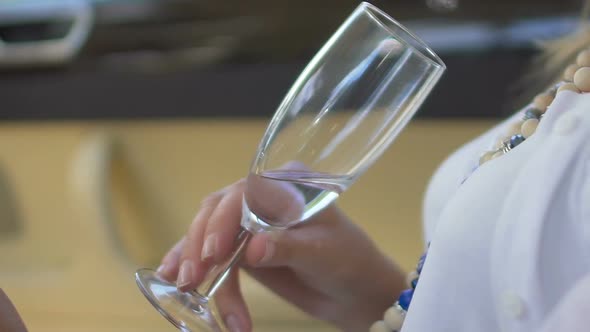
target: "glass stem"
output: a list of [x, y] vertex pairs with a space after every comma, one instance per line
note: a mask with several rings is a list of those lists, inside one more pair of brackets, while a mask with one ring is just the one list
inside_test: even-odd
[[232, 269], [239, 261], [243, 255], [248, 244], [253, 235], [253, 234], [242, 227], [236, 239], [236, 247], [228, 259], [227, 259], [222, 263], [211, 268], [207, 275], [205, 281], [201, 283], [197, 290], [198, 294], [208, 301], [215, 293], [229, 275]]

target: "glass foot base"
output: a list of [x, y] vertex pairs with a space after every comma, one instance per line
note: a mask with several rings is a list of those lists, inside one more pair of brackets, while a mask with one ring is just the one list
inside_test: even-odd
[[178, 291], [175, 284], [171, 283], [160, 278], [155, 271], [148, 269], [139, 269], [135, 275], [136, 281], [141, 291], [153, 306], [172, 324], [182, 331], [193, 332], [225, 332], [227, 331], [220, 318], [216, 307], [213, 301], [207, 299], [194, 292], [183, 293]]

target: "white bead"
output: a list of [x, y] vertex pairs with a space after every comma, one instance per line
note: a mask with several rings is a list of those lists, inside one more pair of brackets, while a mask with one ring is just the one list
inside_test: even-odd
[[504, 136], [499, 138], [494, 145], [494, 149], [498, 150], [499, 149], [503, 148], [504, 144], [505, 141], [509, 140], [511, 136]]
[[491, 159], [495, 159], [503, 155], [505, 153], [501, 151], [497, 151], [499, 152], [495, 152], [492, 157]]
[[386, 326], [385, 322], [381, 321], [378, 321], [374, 323], [370, 326], [369, 332], [391, 332], [391, 330]]
[[384, 321], [387, 327], [392, 330], [400, 330], [403, 324], [404, 320], [404, 316], [399, 310], [394, 307], [391, 307], [385, 312], [384, 317]]
[[542, 112], [544, 113], [549, 106], [552, 102], [554, 98], [551, 95], [543, 93], [538, 95], [534, 98], [533, 103], [534, 107], [538, 109]]
[[479, 160], [479, 165], [481, 165], [488, 161], [492, 159], [493, 155], [497, 152], [495, 151], [488, 151], [481, 156]]
[[512, 137], [514, 135], [520, 134], [521, 127], [522, 125], [522, 121], [518, 121], [518, 122], [511, 123], [508, 127], [505, 133], [508, 138]]
[[529, 119], [525, 121], [522, 125], [521, 130], [523, 137], [528, 138], [533, 135], [536, 130], [540, 120], [532, 118], [534, 119]]
[[574, 79], [574, 83], [577, 87], [579, 89], [584, 92], [590, 92], [590, 67], [583, 67], [579, 69], [575, 72]]
[[570, 64], [572, 65], [567, 66], [565, 70], [564, 71], [563, 76], [564, 80], [569, 82], [573, 82], [575, 72], [580, 68], [579, 66], [575, 64]]
[[562, 91], [572, 91], [578, 93], [580, 93], [580, 91], [576, 86], [575, 84], [571, 83], [567, 83], [560, 86], [557, 91], [558, 93]]
[[412, 281], [419, 277], [417, 271], [414, 270], [409, 273], [408, 274], [406, 277], [406, 281], [407, 287], [411, 287]]
[[577, 55], [576, 62], [578, 66], [583, 67], [590, 67], [590, 52], [589, 50], [585, 50], [583, 51], [582, 51]]

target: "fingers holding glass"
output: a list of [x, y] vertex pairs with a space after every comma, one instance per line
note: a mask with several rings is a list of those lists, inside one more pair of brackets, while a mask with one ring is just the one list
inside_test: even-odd
[[206, 267], [200, 256], [204, 240], [204, 234], [208, 221], [222, 199], [226, 193], [222, 191], [208, 196], [202, 203], [199, 211], [190, 226], [186, 236], [187, 239], [183, 248], [179, 261], [180, 265], [178, 270], [177, 283], [179, 290], [184, 291], [196, 288], [206, 273]]

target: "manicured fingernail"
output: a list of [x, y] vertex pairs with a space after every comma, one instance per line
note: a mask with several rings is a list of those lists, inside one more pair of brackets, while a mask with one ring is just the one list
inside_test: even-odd
[[241, 327], [240, 321], [236, 315], [232, 314], [230, 314], [226, 319], [226, 325], [230, 332], [240, 332], [244, 330]]
[[179, 270], [178, 278], [177, 283], [177, 288], [181, 288], [185, 287], [191, 283], [195, 274], [195, 267], [192, 261], [190, 260], [185, 260], [182, 264]]
[[263, 264], [269, 262], [272, 257], [273, 257], [275, 250], [275, 243], [274, 243], [271, 238], [267, 239], [265, 246], [265, 251], [264, 256], [260, 259], [259, 264]]
[[161, 264], [157, 269], [156, 272], [158, 275], [162, 275], [166, 269], [166, 265], [165, 264]]
[[202, 251], [201, 256], [201, 260], [204, 261], [208, 259], [214, 255], [215, 250], [217, 242], [217, 234], [211, 234], [206, 238]]

